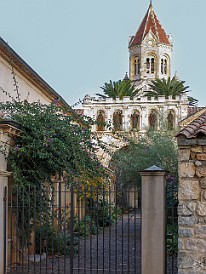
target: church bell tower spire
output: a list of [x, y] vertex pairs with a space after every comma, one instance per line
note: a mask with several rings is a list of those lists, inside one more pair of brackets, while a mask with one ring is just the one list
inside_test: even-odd
[[135, 35], [130, 38], [129, 45], [130, 60], [129, 61], [129, 76], [136, 86], [138, 86], [144, 82], [148, 82], [157, 78], [163, 78], [167, 79], [170, 75], [171, 69], [171, 55], [172, 49], [171, 36], [166, 34], [157, 17], [154, 11], [152, 4], [152, 0], [150, 0], [150, 4], [145, 16], [142, 21]]

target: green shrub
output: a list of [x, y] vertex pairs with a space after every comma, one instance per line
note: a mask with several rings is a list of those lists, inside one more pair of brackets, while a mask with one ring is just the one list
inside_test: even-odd
[[[70, 252], [70, 246], [71, 238], [69, 233], [58, 232], [51, 224], [45, 224], [37, 227], [35, 230], [35, 249], [36, 253], [41, 254], [45, 252], [49, 254], [56, 254], [54, 253], [63, 254], [69, 254]], [[79, 239], [76, 235], [73, 239], [73, 243], [74, 245], [78, 245], [79, 241]]]
[[[96, 224], [95, 222], [90, 215], [85, 215], [80, 221], [77, 215], [76, 217], [75, 215], [74, 220], [73, 229], [74, 233], [78, 235], [79, 236], [89, 237], [92, 233], [93, 235], [98, 233], [98, 229]], [[70, 219], [67, 220], [67, 226], [69, 232], [70, 230]]]
[[172, 225], [170, 224], [167, 225], [167, 251], [168, 255], [177, 255], [178, 251], [178, 224], [176, 223]]
[[121, 210], [113, 205], [113, 204], [107, 202], [109, 201], [106, 200], [99, 200], [98, 203], [98, 208], [96, 208], [93, 212], [93, 217], [98, 226], [99, 226], [103, 227], [108, 226], [115, 222], [117, 220], [121, 213]]

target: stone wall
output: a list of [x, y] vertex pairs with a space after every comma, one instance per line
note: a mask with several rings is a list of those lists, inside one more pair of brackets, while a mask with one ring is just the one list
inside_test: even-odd
[[198, 137], [194, 139], [188, 139], [184, 136], [178, 137], [179, 155], [179, 194], [178, 192], [179, 204], [178, 212], [179, 218], [179, 240], [178, 247], [179, 251], [178, 256], [178, 273], [181, 274], [206, 273], [206, 137]]

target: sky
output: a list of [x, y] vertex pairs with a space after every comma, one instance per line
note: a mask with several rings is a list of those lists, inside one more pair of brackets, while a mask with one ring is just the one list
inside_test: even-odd
[[[100, 87], [110, 80], [116, 81], [123, 78], [129, 67], [128, 37], [135, 34], [149, 6], [150, 0], [23, 0], [0, 0], [1, 13], [0, 18], [0, 35], [43, 79], [63, 97], [68, 104], [73, 105], [87, 94], [92, 95], [101, 92]], [[153, 8], [159, 20], [167, 34], [171, 33], [173, 38], [172, 75], [177, 71], [178, 76], [190, 86], [190, 95], [198, 99], [200, 106], [206, 106], [205, 80], [206, 76], [206, 18], [205, 14], [206, 6], [206, 0], [153, 0]]]

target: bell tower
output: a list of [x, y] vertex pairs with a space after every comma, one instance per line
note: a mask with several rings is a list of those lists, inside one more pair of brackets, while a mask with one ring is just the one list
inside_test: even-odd
[[150, 3], [148, 10], [137, 31], [135, 36], [130, 37], [129, 42], [129, 78], [133, 81], [136, 86], [144, 86], [144, 83], [149, 83], [149, 81], [159, 78], [161, 79], [170, 77], [171, 71], [171, 62], [172, 44], [172, 40], [171, 35], [167, 35], [161, 25], [153, 9], [152, 3]]

